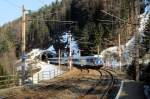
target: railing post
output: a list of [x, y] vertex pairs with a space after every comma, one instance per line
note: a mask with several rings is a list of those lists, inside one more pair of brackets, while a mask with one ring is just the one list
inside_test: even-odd
[[55, 68], [54, 70], [54, 78], [55, 76]]
[[51, 79], [51, 72], [49, 70], [49, 79]]
[[38, 81], [37, 81], [39, 84], [39, 72], [38, 75]]

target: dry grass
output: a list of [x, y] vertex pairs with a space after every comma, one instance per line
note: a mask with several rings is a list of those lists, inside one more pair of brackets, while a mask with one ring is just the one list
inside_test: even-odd
[[[92, 70], [88, 73], [85, 71], [81, 72], [80, 70], [73, 68], [73, 70], [67, 72], [59, 77], [55, 78], [54, 79], [49, 81], [45, 81], [41, 82], [43, 84], [41, 85], [35, 85], [22, 88], [23, 87], [17, 88], [11, 88], [0, 91], [0, 96], [8, 96], [8, 98], [6, 99], [73, 99], [77, 98], [81, 99], [80, 95], [84, 94], [87, 90], [89, 88], [98, 80], [99, 80], [100, 75], [99, 72]], [[94, 95], [89, 95], [82, 99], [97, 99], [95, 95], [93, 94]]]

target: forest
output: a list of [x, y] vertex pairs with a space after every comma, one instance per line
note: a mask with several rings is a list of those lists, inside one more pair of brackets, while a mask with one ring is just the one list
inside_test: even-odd
[[[133, 36], [136, 31], [137, 21], [137, 16], [143, 11], [142, 9], [143, 5], [141, 3], [140, 10], [137, 5], [139, 0], [63, 0], [60, 2], [57, 0], [50, 5], [46, 5], [39, 9], [38, 11], [34, 12], [31, 11], [27, 16], [26, 33], [26, 51], [28, 52], [35, 48], [47, 49], [46, 48], [53, 44], [57, 52], [58, 49], [65, 50], [60, 45], [57, 39], [61, 36], [63, 32], [70, 30], [75, 39], [78, 41], [79, 48], [82, 50], [82, 55], [93, 55], [101, 52], [102, 50], [112, 46], [118, 45], [118, 34], [120, 34], [122, 39], [121, 40], [121, 44], [123, 44]], [[13, 21], [5, 24], [0, 28], [1, 35], [0, 38], [0, 70], [2, 75], [6, 73], [12, 73], [12, 69], [15, 65], [14, 61], [15, 61], [21, 57], [21, 17]], [[120, 19], [114, 16], [120, 17]]]

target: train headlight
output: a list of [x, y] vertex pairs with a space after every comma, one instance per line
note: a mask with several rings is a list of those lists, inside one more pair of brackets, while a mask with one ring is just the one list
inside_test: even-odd
[[98, 65], [101, 63], [99, 59], [96, 59], [95, 64]]

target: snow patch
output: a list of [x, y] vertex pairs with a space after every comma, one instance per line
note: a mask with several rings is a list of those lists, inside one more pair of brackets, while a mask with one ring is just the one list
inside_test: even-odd
[[30, 77], [29, 79], [33, 81], [34, 84], [36, 84], [40, 81], [45, 80], [49, 80], [61, 74], [62, 73], [64, 72], [62, 71], [57, 67], [54, 65], [43, 62], [41, 62], [41, 61], [36, 64], [36, 65], [42, 68], [41, 69], [40, 71], [35, 73], [33, 76], [33, 78]]
[[52, 45], [45, 51], [48, 51], [54, 54], [56, 54], [56, 52], [53, 45]]
[[[130, 64], [132, 62], [133, 58], [134, 57], [132, 57], [134, 53], [135, 55], [135, 46], [137, 42], [136, 38], [135, 37], [134, 35], [126, 44], [121, 46], [121, 52], [122, 58], [121, 60], [124, 65], [126, 64]], [[140, 43], [142, 43], [144, 38], [142, 37], [145, 37], [144, 32], [145, 27], [147, 22], [148, 22], [150, 13], [150, 0], [144, 0], [144, 2], [146, 6], [143, 14], [140, 15], [140, 25], [138, 29], [138, 30], [140, 34], [138, 35], [140, 39]], [[110, 56], [111, 56], [110, 58], [112, 58], [113, 57], [116, 62], [116, 66], [120, 66], [117, 64], [119, 64], [118, 57], [119, 59], [119, 55], [116, 57], [115, 57], [112, 55], [117, 55], [118, 52], [119, 54], [118, 46], [114, 46], [116, 47], [111, 47], [106, 49], [101, 52], [102, 57], [105, 58], [109, 55]], [[112, 60], [110, 59], [109, 60], [107, 60], [112, 66]]]
[[[72, 35], [68, 35], [70, 34], [66, 32], [65, 31], [61, 37], [60, 41], [63, 43], [67, 43], [65, 47], [66, 48], [71, 48], [71, 54], [73, 57], [80, 56], [78, 45], [73, 36]], [[67, 56], [67, 52], [64, 52], [64, 56], [68, 57]], [[69, 56], [69, 55], [68, 54], [68, 56]]]

